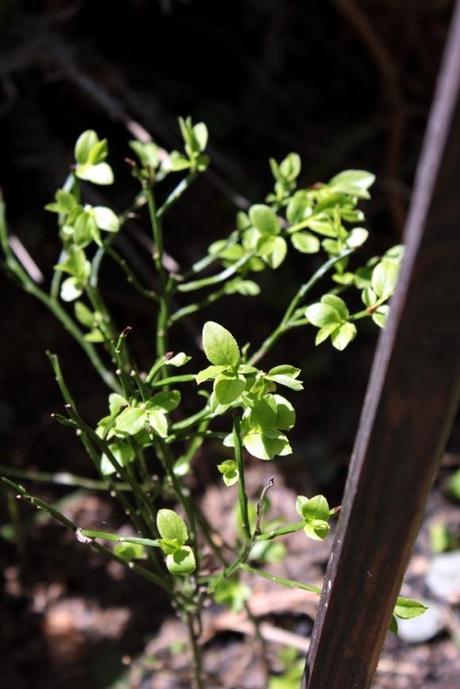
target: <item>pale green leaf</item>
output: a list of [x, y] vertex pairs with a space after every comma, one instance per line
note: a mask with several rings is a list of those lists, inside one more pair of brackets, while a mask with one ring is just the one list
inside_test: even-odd
[[219, 578], [217, 582], [211, 587], [212, 594], [216, 603], [223, 605], [235, 612], [240, 612], [242, 611], [247, 600], [249, 600], [251, 592], [250, 588], [245, 584], [233, 578]]
[[331, 323], [333, 324], [326, 325], [319, 329], [316, 336], [315, 341], [315, 345], [317, 346], [326, 340], [334, 331], [340, 327], [338, 323]]
[[80, 297], [83, 291], [80, 283], [77, 279], [73, 277], [69, 277], [62, 283], [60, 291], [60, 295], [61, 299], [65, 302], [71, 302]]
[[226, 486], [229, 487], [237, 483], [239, 479], [239, 473], [236, 461], [231, 459], [224, 460], [224, 461], [217, 465], [217, 469], [222, 475], [223, 480]]
[[346, 320], [349, 316], [349, 311], [344, 300], [336, 295], [330, 294], [325, 294], [321, 299], [321, 303], [326, 304], [334, 308], [339, 314], [342, 320]]
[[119, 229], [120, 225], [119, 220], [116, 214], [109, 208], [100, 206], [93, 207], [93, 211], [96, 223], [99, 228], [108, 232], [116, 233]]
[[299, 252], [307, 254], [312, 254], [317, 253], [320, 249], [320, 243], [319, 239], [309, 232], [304, 232], [300, 231], [295, 233], [291, 237], [291, 241], [293, 245]]
[[293, 405], [286, 399], [280, 395], [277, 394], [273, 395], [276, 406], [276, 418], [275, 425], [277, 429], [284, 430], [290, 430], [295, 425], [296, 415]]
[[95, 315], [82, 301], [77, 301], [74, 306], [74, 310], [76, 319], [81, 323], [87, 327], [92, 328], [94, 324], [95, 320]]
[[286, 157], [279, 165], [279, 171], [282, 177], [289, 181], [292, 181], [296, 179], [300, 173], [301, 169], [301, 161], [300, 156], [296, 153], [290, 152]]
[[114, 179], [113, 173], [111, 168], [107, 163], [103, 162], [95, 165], [86, 164], [84, 165], [77, 165], [75, 173], [78, 178], [87, 181], [100, 185], [110, 185], [113, 183]]
[[204, 151], [206, 148], [208, 140], [208, 130], [206, 126], [203, 122], [201, 122], [194, 125], [193, 130], [196, 140], [199, 146], [200, 151]]
[[334, 324], [339, 324], [341, 320], [339, 312], [330, 305], [322, 303], [315, 303], [308, 307], [305, 312], [306, 317], [310, 323], [318, 327], [322, 328], [322, 327]]
[[117, 393], [111, 393], [109, 396], [109, 407], [111, 415], [117, 415], [124, 407], [128, 405], [127, 400], [121, 395]]
[[246, 385], [244, 376], [236, 374], [232, 376], [223, 374], [221, 374], [215, 379], [214, 388], [214, 393], [219, 404], [226, 405], [230, 404], [238, 398], [244, 390]]
[[420, 602], [416, 600], [403, 597], [398, 597], [396, 603], [394, 610], [394, 615], [402, 619], [411, 619], [419, 616], [423, 614], [428, 608], [427, 606]]
[[356, 326], [352, 323], [343, 323], [336, 329], [332, 332], [331, 337], [332, 343], [335, 348], [340, 351], [344, 350], [349, 343], [356, 337], [357, 331]]
[[224, 327], [212, 321], [207, 321], [203, 328], [203, 346], [205, 354], [210, 363], [219, 366], [237, 366], [240, 360], [240, 351], [237, 342], [231, 333]]
[[385, 327], [386, 322], [389, 312], [389, 305], [382, 305], [372, 314], [372, 318], [373, 322], [381, 328]]
[[192, 357], [187, 355], [183, 352], [179, 352], [167, 360], [167, 365], [175, 367], [181, 367], [190, 361]]
[[187, 542], [188, 538], [188, 533], [186, 525], [184, 521], [177, 513], [170, 509], [160, 509], [157, 514], [157, 519], [156, 519], [158, 531], [162, 539], [171, 542], [175, 542], [181, 546]]
[[121, 412], [121, 414], [116, 418], [115, 425], [115, 429], [120, 433], [128, 435], [134, 435], [143, 429], [148, 419], [147, 411], [138, 407], [130, 407]]
[[301, 370], [289, 365], [279, 365], [269, 370], [269, 371], [266, 377], [267, 379], [296, 391], [302, 390], [303, 386], [302, 381], [296, 380]]
[[261, 204], [256, 204], [250, 208], [249, 215], [251, 222], [255, 228], [265, 235], [277, 235], [280, 231], [280, 223], [274, 211], [268, 206]]
[[180, 403], [181, 399], [181, 394], [179, 390], [170, 390], [157, 393], [148, 403], [149, 409], [151, 405], [161, 408], [165, 411], [170, 412], [176, 409]]
[[258, 458], [266, 460], [271, 460], [277, 455], [284, 456], [292, 452], [289, 442], [284, 434], [275, 430], [267, 429], [260, 432], [251, 432], [246, 435], [243, 440], [244, 447], [252, 455]]
[[351, 248], [357, 248], [363, 244], [364, 244], [367, 239], [369, 234], [367, 230], [363, 228], [356, 227], [352, 229], [352, 230], [346, 241], [347, 246]]
[[386, 300], [393, 294], [397, 281], [399, 269], [398, 265], [395, 261], [387, 259], [382, 259], [375, 267], [372, 273], [371, 283], [374, 291], [378, 298], [382, 300]]
[[191, 574], [196, 568], [196, 562], [194, 554], [192, 550], [189, 546], [182, 546], [182, 547], [175, 549], [173, 553], [167, 555], [166, 560], [166, 565], [169, 572], [175, 576], [183, 576]]
[[159, 436], [163, 438], [167, 437], [168, 433], [168, 423], [167, 418], [164, 412], [160, 409], [153, 409], [148, 412], [148, 421], [150, 425], [153, 429]]
[[146, 549], [142, 544], [134, 543], [119, 543], [114, 547], [114, 551], [115, 555], [116, 555], [124, 560], [129, 561], [136, 559], [146, 559], [147, 555]]
[[76, 162], [80, 165], [85, 163], [89, 160], [89, 156], [92, 148], [97, 144], [99, 140], [96, 132], [92, 130], [87, 130], [80, 135], [76, 143], [74, 153]]
[[330, 180], [329, 185], [331, 187], [336, 191], [365, 199], [369, 198], [368, 190], [373, 184], [376, 176], [369, 172], [361, 170], [346, 170], [337, 175]]
[[195, 377], [197, 384], [200, 384], [206, 380], [210, 380], [215, 378], [227, 368], [226, 366], [217, 366], [211, 365], [199, 372]]
[[296, 510], [298, 513], [304, 520], [315, 519], [323, 520], [327, 522], [329, 520], [330, 508], [327, 499], [322, 495], [318, 495], [308, 499], [306, 496], [298, 495], [296, 499]]

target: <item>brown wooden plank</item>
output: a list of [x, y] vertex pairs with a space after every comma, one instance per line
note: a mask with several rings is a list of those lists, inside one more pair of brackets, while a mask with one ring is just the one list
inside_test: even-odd
[[329, 563], [302, 687], [306, 689], [367, 689], [371, 685], [392, 612], [420, 523], [424, 508], [459, 400], [460, 380], [460, 4], [458, 0], [454, 15], [418, 170], [406, 234], [406, 255], [387, 327], [379, 342], [348, 476], [342, 510]]

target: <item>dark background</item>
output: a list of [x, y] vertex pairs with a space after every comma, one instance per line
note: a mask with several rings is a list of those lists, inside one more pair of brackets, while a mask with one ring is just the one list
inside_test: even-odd
[[[43, 210], [65, 178], [71, 161], [74, 141], [84, 129], [91, 128], [109, 139], [110, 157], [117, 183], [109, 189], [98, 187], [90, 202], [109, 202], [118, 212], [128, 206], [136, 188], [123, 158], [129, 154], [127, 122], [137, 120], [166, 149], [179, 145], [177, 115], [189, 115], [208, 124], [212, 167], [169, 216], [165, 229], [167, 251], [183, 265], [197, 259], [211, 241], [226, 235], [234, 222], [235, 204], [261, 201], [272, 185], [267, 158], [281, 159], [291, 150], [299, 153], [303, 162], [301, 185], [327, 179], [344, 168], [366, 168], [378, 175], [371, 202], [365, 208], [372, 235], [367, 256], [400, 242], [412, 184], [453, 2], [440, 0], [310, 1], [242, 0], [230, 2], [171, 0], [46, 0], [33, 2], [0, 0], [0, 183], [7, 206], [10, 231], [18, 236], [47, 278], [60, 250], [54, 218]], [[2, 454], [0, 464], [88, 474], [86, 459], [68, 432], [54, 426], [48, 415], [62, 406], [44, 353], [47, 348], [59, 353], [68, 379], [83, 411], [94, 420], [103, 413], [106, 393], [78, 349], [45, 309], [1, 275], [0, 429]], [[335, 497], [340, 494], [377, 335], [374, 328], [365, 328], [358, 340], [341, 355], [326, 345], [314, 350], [311, 333], [298, 331], [273, 351], [273, 361], [285, 360], [303, 367], [308, 381], [299, 411], [296, 461], [307, 463], [315, 484]], [[225, 324], [247, 340], [261, 341], [308, 268], [303, 257], [293, 258], [279, 272], [263, 276], [264, 292], [262, 299], [225, 301]], [[115, 269], [105, 270], [106, 296], [121, 326], [134, 325], [133, 345], [142, 363], [148, 367], [152, 354], [154, 313], [128, 289]], [[150, 256], [142, 240], [149, 230], [143, 214], [127, 228], [124, 249], [147, 282], [150, 278]], [[194, 349], [198, 331], [196, 321], [176, 331], [174, 348]], [[27, 686], [27, 652], [16, 686]], [[222, 306], [202, 316], [220, 318]], [[14, 550], [7, 546], [7, 560], [15, 561]], [[15, 629], [6, 643], [19, 643]], [[77, 566], [72, 586], [81, 586]], [[39, 662], [31, 652], [30, 668]]]

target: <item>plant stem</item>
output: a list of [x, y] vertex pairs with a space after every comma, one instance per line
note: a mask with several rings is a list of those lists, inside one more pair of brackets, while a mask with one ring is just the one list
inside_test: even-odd
[[165, 271], [163, 263], [163, 237], [161, 224], [158, 217], [153, 189], [153, 185], [151, 184], [145, 184], [144, 190], [147, 200], [150, 221], [153, 235], [154, 247], [153, 259], [158, 273], [160, 277], [160, 282], [164, 285], [166, 280]]
[[[30, 494], [20, 485], [4, 477], [0, 476], [0, 482], [26, 500], [33, 506], [44, 511], [64, 526], [72, 530], [74, 533], [81, 532], [78, 526], [70, 519], [43, 500]], [[173, 593], [165, 578], [158, 575], [142, 567], [131, 561], [127, 561], [117, 555], [109, 549], [95, 541], [91, 539], [89, 546], [123, 565], [129, 569], [134, 571], [155, 584], [160, 587], [173, 597]]]
[[128, 282], [140, 294], [148, 299], [158, 302], [158, 296], [155, 291], [149, 289], [141, 285], [137, 277], [125, 259], [112, 247], [106, 242], [104, 246], [106, 253], [118, 264], [125, 274]]
[[261, 533], [256, 536], [256, 541], [262, 541], [271, 540], [279, 536], [281, 536], [296, 532], [304, 528], [304, 521], [300, 521], [293, 524], [287, 525], [284, 527], [277, 529], [271, 531], [266, 533]]
[[265, 571], [251, 566], [246, 563], [240, 563], [239, 566], [243, 570], [259, 576], [273, 582], [289, 588], [296, 588], [318, 594], [321, 594], [321, 588], [310, 584], [306, 584], [290, 579], [274, 575]]
[[154, 387], [158, 387], [167, 386], [173, 384], [187, 382], [195, 381], [196, 378], [195, 374], [181, 374], [183, 375], [174, 376], [162, 379], [155, 382]]
[[99, 491], [108, 491], [111, 487], [115, 487], [120, 491], [131, 491], [129, 484], [118, 482], [112, 484], [108, 481], [91, 479], [84, 477], [74, 475], [67, 472], [59, 472], [53, 473], [28, 470], [23, 470], [11, 467], [0, 465], [0, 474], [14, 478], [36, 482], [48, 483], [56, 485], [68, 486]]
[[181, 292], [188, 292], [197, 290], [217, 284], [225, 281], [230, 277], [237, 273], [240, 268], [241, 268], [254, 257], [255, 252], [250, 252], [242, 257], [231, 266], [220, 272], [212, 276], [187, 283], [179, 284], [176, 289]]
[[244, 462], [243, 457], [240, 426], [240, 419], [236, 414], [233, 419], [233, 431], [234, 453], [236, 463], [239, 474], [238, 487], [239, 504], [243, 530], [248, 541], [252, 539], [249, 519], [248, 506], [248, 500], [245, 487]]
[[183, 179], [169, 195], [164, 202], [157, 212], [157, 216], [160, 220], [164, 216], [180, 197], [192, 184], [198, 176], [198, 172], [192, 172]]
[[316, 271], [309, 280], [300, 287], [288, 306], [280, 322], [273, 332], [269, 335], [256, 352], [252, 355], [248, 361], [249, 365], [253, 365], [261, 360], [266, 353], [270, 350], [280, 337], [292, 327], [292, 317], [296, 310], [299, 304], [306, 295], [329, 270], [339, 261], [353, 253], [353, 249], [347, 249], [338, 256], [331, 258]]
[[169, 324], [172, 325], [182, 318], [205, 308], [218, 300], [227, 294], [225, 286], [220, 289], [210, 294], [204, 299], [201, 302], [190, 304], [179, 309], [174, 313], [171, 316], [169, 320]]
[[202, 667], [202, 656], [197, 637], [195, 632], [194, 625], [193, 615], [186, 613], [186, 620], [191, 652], [192, 652], [192, 673], [194, 689], [205, 689]]
[[[56, 380], [66, 403], [68, 411], [74, 421], [80, 430], [82, 439], [96, 467], [99, 468], [99, 464], [97, 456], [94, 452], [94, 446], [98, 449], [101, 454], [105, 454], [118, 474], [131, 488], [137, 500], [141, 502], [145, 512], [143, 515], [147, 525], [153, 532], [156, 537], [155, 518], [155, 513], [143, 488], [131, 474], [118, 462], [106, 441], [97, 434], [84, 420], [80, 415], [73, 399], [63, 377], [58, 357], [55, 354], [47, 353], [54, 371]], [[132, 508], [129, 508], [128, 513], [138, 529], [142, 530]], [[119, 493], [118, 496], [121, 502], [126, 501], [126, 497]]]
[[[163, 256], [164, 250], [162, 225], [157, 210], [153, 188], [153, 184], [145, 184], [144, 189], [148, 204], [149, 216], [152, 229], [154, 244], [154, 252], [153, 257], [156, 269], [158, 273], [160, 283], [159, 294], [159, 310], [157, 319], [156, 342], [156, 354], [157, 358], [164, 357], [167, 351], [167, 327], [169, 316], [169, 293], [173, 283], [168, 280], [163, 262]], [[161, 371], [162, 377], [167, 369]]]

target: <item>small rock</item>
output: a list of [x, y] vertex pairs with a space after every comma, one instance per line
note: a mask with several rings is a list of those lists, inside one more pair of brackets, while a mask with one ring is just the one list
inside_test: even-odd
[[411, 619], [398, 619], [398, 636], [406, 642], [415, 644], [425, 642], [437, 636], [443, 629], [445, 625], [445, 615], [442, 607], [431, 601], [423, 601], [423, 603], [429, 607], [421, 616]]
[[426, 576], [426, 582], [431, 591], [436, 595], [452, 602], [460, 601], [460, 551], [439, 554], [433, 558]]

